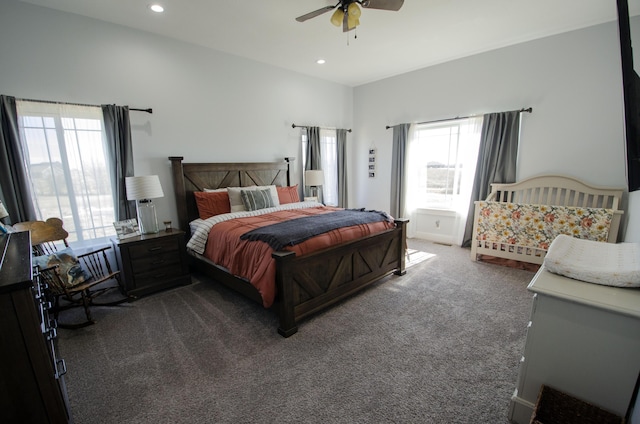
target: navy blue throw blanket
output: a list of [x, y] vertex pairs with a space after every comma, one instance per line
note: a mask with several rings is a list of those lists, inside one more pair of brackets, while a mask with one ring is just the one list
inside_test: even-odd
[[302, 242], [314, 236], [325, 233], [338, 228], [362, 224], [384, 221], [392, 219], [385, 212], [375, 211], [366, 211], [363, 209], [348, 209], [344, 210], [294, 219], [275, 224], [270, 225], [252, 230], [244, 234], [240, 237], [242, 240], [261, 241], [268, 243], [275, 251], [281, 250], [286, 246], [292, 246]]

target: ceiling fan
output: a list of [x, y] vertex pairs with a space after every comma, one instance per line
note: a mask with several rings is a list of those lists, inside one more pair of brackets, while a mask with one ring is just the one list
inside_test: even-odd
[[360, 7], [371, 9], [398, 11], [402, 6], [405, 0], [340, 0], [335, 6], [327, 6], [309, 13], [303, 15], [296, 18], [296, 21], [303, 22], [309, 19], [316, 17], [332, 10], [336, 9], [331, 18], [331, 22], [337, 26], [343, 25], [343, 32], [350, 31], [359, 25], [359, 19], [361, 12]]

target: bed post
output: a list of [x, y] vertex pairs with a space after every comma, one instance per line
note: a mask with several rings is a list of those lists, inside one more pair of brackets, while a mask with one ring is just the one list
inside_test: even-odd
[[286, 157], [284, 158], [287, 163], [287, 172], [286, 176], [287, 186], [290, 186], [291, 184], [291, 177], [290, 179], [291, 173], [291, 165], [294, 160], [295, 162], [295, 157]]
[[291, 251], [277, 251], [272, 253], [272, 257], [276, 260], [276, 281], [277, 295], [279, 300], [278, 305], [278, 313], [280, 323], [278, 329], [278, 333], [284, 337], [289, 337], [297, 332], [298, 328], [295, 321], [294, 300], [294, 296], [291, 285], [291, 277], [288, 266], [295, 257], [295, 253]]
[[394, 221], [397, 227], [400, 229], [401, 237], [399, 245], [398, 258], [398, 267], [394, 274], [401, 276], [406, 274], [405, 264], [406, 252], [407, 247], [406, 244], [406, 237], [407, 225], [410, 219], [403, 218], [399, 218]]
[[178, 221], [179, 228], [188, 234], [190, 233], [187, 212], [187, 207], [185, 185], [183, 168], [182, 163], [184, 157], [171, 157], [167, 158], [171, 161], [172, 174], [178, 215]]

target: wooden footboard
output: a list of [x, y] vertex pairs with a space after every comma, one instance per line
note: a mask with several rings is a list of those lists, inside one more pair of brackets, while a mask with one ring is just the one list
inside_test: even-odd
[[292, 251], [276, 252], [272, 255], [276, 260], [277, 307], [280, 320], [279, 333], [286, 338], [297, 332], [297, 321], [326, 307], [350, 295], [368, 285], [393, 272], [397, 275], [405, 275], [405, 255], [406, 225], [409, 220], [397, 219], [395, 229], [343, 244], [333, 248], [298, 257]]

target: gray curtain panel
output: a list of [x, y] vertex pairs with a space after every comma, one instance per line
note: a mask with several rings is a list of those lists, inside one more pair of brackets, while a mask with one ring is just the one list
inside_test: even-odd
[[476, 170], [462, 245], [464, 247], [471, 247], [475, 204], [474, 201], [485, 199], [490, 191], [491, 183], [508, 183], [515, 182], [516, 174], [516, 165], [519, 140], [520, 116], [520, 111], [510, 111], [508, 112], [492, 113], [484, 115]]
[[404, 179], [406, 163], [406, 156], [410, 124], [406, 123], [393, 126], [392, 162], [391, 177], [391, 195], [390, 214], [395, 218], [400, 218], [404, 212], [406, 201], [404, 192], [406, 183]]
[[[321, 158], [320, 133], [320, 127], [306, 127], [307, 142], [305, 170], [321, 170]], [[305, 184], [304, 191], [306, 197], [311, 195]], [[318, 196], [322, 199], [321, 192], [323, 187], [318, 187]], [[303, 184], [304, 182], [304, 172], [303, 174]]]
[[0, 95], [0, 141], [2, 141], [0, 151], [0, 195], [9, 215], [7, 222], [13, 223], [34, 220], [38, 219], [32, 202], [30, 186], [19, 135], [18, 121], [15, 97]]
[[337, 169], [338, 177], [338, 207], [348, 208], [347, 176], [347, 153], [346, 151], [347, 129], [336, 129], [337, 137]]
[[136, 217], [135, 201], [128, 201], [126, 197], [125, 177], [134, 176], [134, 171], [129, 111], [128, 106], [102, 105], [103, 117], [105, 125], [105, 130], [110, 162], [112, 167], [111, 178], [112, 187], [114, 187], [114, 199], [115, 219], [118, 221]]

